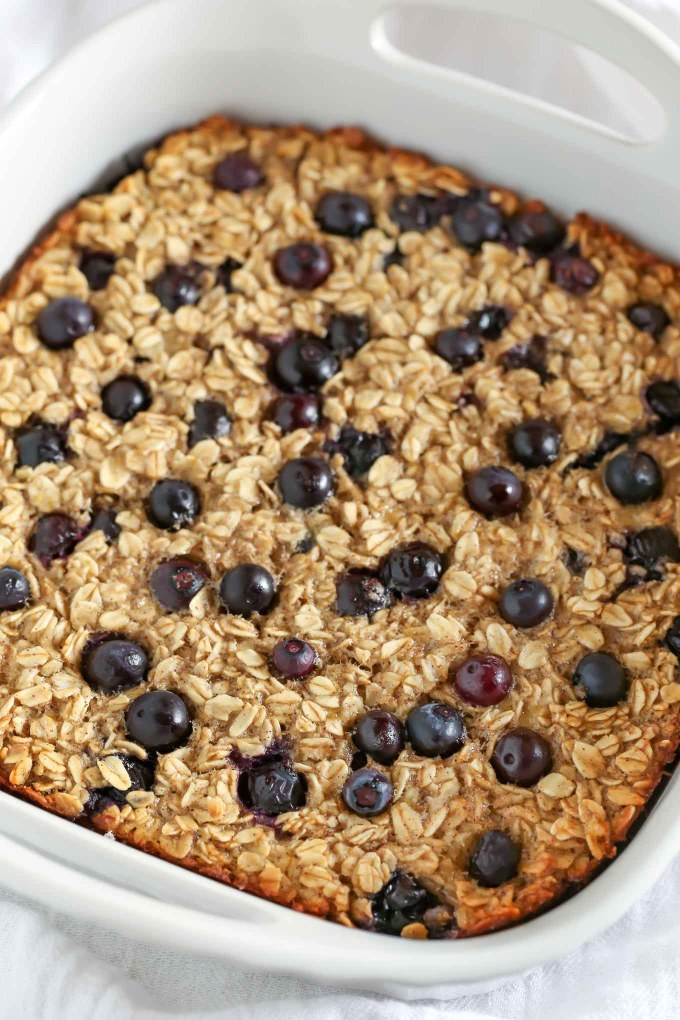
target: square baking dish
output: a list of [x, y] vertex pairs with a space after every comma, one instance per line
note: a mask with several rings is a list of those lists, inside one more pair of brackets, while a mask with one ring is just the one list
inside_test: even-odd
[[[635, 145], [578, 117], [402, 53], [392, 43], [382, 0], [158, 0], [114, 22], [75, 49], [27, 89], [0, 120], [4, 175], [0, 198], [0, 272], [5, 272], [58, 210], [122, 169], [120, 157], [213, 112], [225, 112], [250, 122], [306, 123], [316, 128], [355, 123], [385, 142], [418, 150], [527, 195], [540, 197], [567, 215], [584, 208], [671, 259], [680, 259], [680, 114], [674, 104], [680, 81], [680, 52], [646, 22], [612, 0], [439, 0], [438, 7], [511, 15], [589, 46], [632, 73], [656, 96], [665, 110], [666, 128], [655, 142]], [[680, 848], [680, 777], [672, 778], [626, 852], [576, 896], [517, 928], [456, 942], [416, 942], [347, 929], [236, 891], [55, 817], [5, 793], [0, 793], [1, 882], [18, 892], [139, 939], [326, 983], [403, 995], [439, 995], [477, 988], [558, 957], [611, 923], [651, 885]], [[427, 13], [427, 3], [411, 0], [409, 4]]]

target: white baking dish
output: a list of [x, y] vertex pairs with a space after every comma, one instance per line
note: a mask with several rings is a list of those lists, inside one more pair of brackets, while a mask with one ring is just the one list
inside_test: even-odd
[[[418, 149], [529, 194], [541, 196], [567, 214], [584, 207], [631, 233], [654, 249], [680, 259], [680, 106], [674, 105], [680, 86], [680, 53], [648, 24], [610, 0], [439, 0], [439, 6], [512, 13], [587, 44], [634, 73], [661, 100], [667, 115], [666, 131], [656, 142], [638, 147], [543, 105], [404, 56], [393, 48], [382, 16], [383, 0], [161, 0], [117, 21], [81, 45], [26, 90], [0, 121], [0, 147], [3, 181], [0, 190], [0, 272], [6, 271], [52, 214], [87, 189], [128, 150], [218, 109], [257, 121], [306, 122], [319, 127], [354, 122], [392, 143]], [[53, 906], [139, 938], [276, 972], [292, 972], [319, 981], [405, 995], [480, 985], [557, 957], [615, 920], [656, 879], [680, 847], [680, 778], [677, 774], [622, 857], [573, 899], [518, 928], [459, 942], [416, 943], [342, 928], [248, 896], [121, 845], [0, 793], [0, 882]]]

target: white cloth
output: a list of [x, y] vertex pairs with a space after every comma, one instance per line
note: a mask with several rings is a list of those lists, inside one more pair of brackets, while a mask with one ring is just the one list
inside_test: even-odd
[[[680, 997], [680, 862], [674, 862], [646, 898], [612, 928], [560, 962], [536, 970], [484, 994], [461, 996], [450, 1001], [419, 1000], [416, 992], [407, 1004], [377, 996], [318, 987], [296, 979], [263, 975], [234, 966], [150, 947], [40, 908], [0, 891], [0, 1020], [159, 1020], [163, 1017], [186, 1017], [195, 1020], [388, 1020], [433, 1020], [454, 1015], [462, 1020], [665, 1020], [678, 1016]], [[114, 15], [137, 5], [142, 0], [0, 0], [0, 105], [65, 47]], [[680, 0], [636, 0], [643, 10], [680, 41]], [[537, 62], [546, 55], [542, 52], [526, 62], [535, 86]]]

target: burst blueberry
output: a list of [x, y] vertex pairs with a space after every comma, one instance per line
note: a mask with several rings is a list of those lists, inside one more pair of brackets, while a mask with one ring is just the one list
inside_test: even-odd
[[28, 542], [28, 549], [34, 553], [45, 567], [49, 567], [54, 560], [66, 558], [73, 552], [82, 535], [82, 530], [76, 521], [71, 517], [60, 512], [53, 512], [42, 516], [37, 522]]
[[352, 617], [365, 616], [369, 618], [377, 612], [389, 607], [393, 601], [392, 593], [375, 573], [358, 569], [353, 569], [344, 574], [340, 575], [336, 583], [336, 594], [335, 609], [338, 615]]
[[304, 775], [283, 762], [272, 762], [260, 765], [246, 771], [239, 777], [238, 790], [240, 799], [250, 811], [270, 817], [274, 817], [304, 807], [307, 793], [307, 783]]
[[156, 599], [163, 608], [174, 613], [188, 608], [191, 602], [210, 580], [204, 567], [199, 563], [186, 556], [177, 556], [160, 563], [150, 575], [150, 587]]
[[376, 460], [388, 453], [390, 449], [390, 444], [388, 439], [385, 435], [358, 431], [353, 426], [344, 426], [341, 430], [337, 439], [326, 444], [324, 448], [328, 454], [338, 452], [342, 455], [346, 472], [354, 479], [361, 479], [366, 475]]
[[551, 278], [560, 288], [573, 295], [578, 296], [584, 295], [594, 288], [600, 279], [600, 274], [593, 264], [582, 257], [574, 251], [564, 249], [554, 253], [551, 259]]
[[331, 316], [328, 321], [325, 342], [339, 360], [354, 356], [370, 339], [370, 327], [368, 319], [362, 316], [337, 313]]
[[278, 397], [274, 403], [272, 414], [273, 419], [285, 435], [297, 429], [312, 429], [319, 425], [321, 414], [321, 402], [317, 394], [286, 394]]
[[189, 448], [206, 439], [217, 439], [227, 436], [231, 432], [232, 422], [224, 404], [220, 401], [211, 399], [195, 401], [193, 410], [194, 417], [189, 427], [188, 440]]
[[15, 446], [17, 450], [17, 466], [34, 468], [42, 463], [61, 463], [67, 456], [67, 448], [64, 429], [47, 422], [36, 421], [32, 424], [24, 426], [17, 430], [14, 439]]

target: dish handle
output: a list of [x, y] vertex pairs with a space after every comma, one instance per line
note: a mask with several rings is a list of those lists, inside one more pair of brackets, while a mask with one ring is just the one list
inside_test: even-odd
[[[480, 108], [487, 114], [498, 114], [543, 131], [548, 131], [590, 150], [595, 149], [612, 161], [657, 179], [676, 183], [680, 158], [680, 48], [649, 21], [617, 0], [447, 0], [412, 0], [390, 3], [385, 0], [362, 0], [363, 12], [368, 15], [370, 43], [375, 55], [402, 73], [428, 79], [430, 88], [449, 97], [455, 89], [455, 97]], [[388, 36], [388, 18], [398, 10], [429, 7], [459, 11], [474, 11], [522, 21], [592, 50], [629, 73], [651, 92], [661, 105], [665, 124], [660, 136], [652, 141], [634, 140], [570, 111], [481, 78], [434, 64], [401, 51]]]

